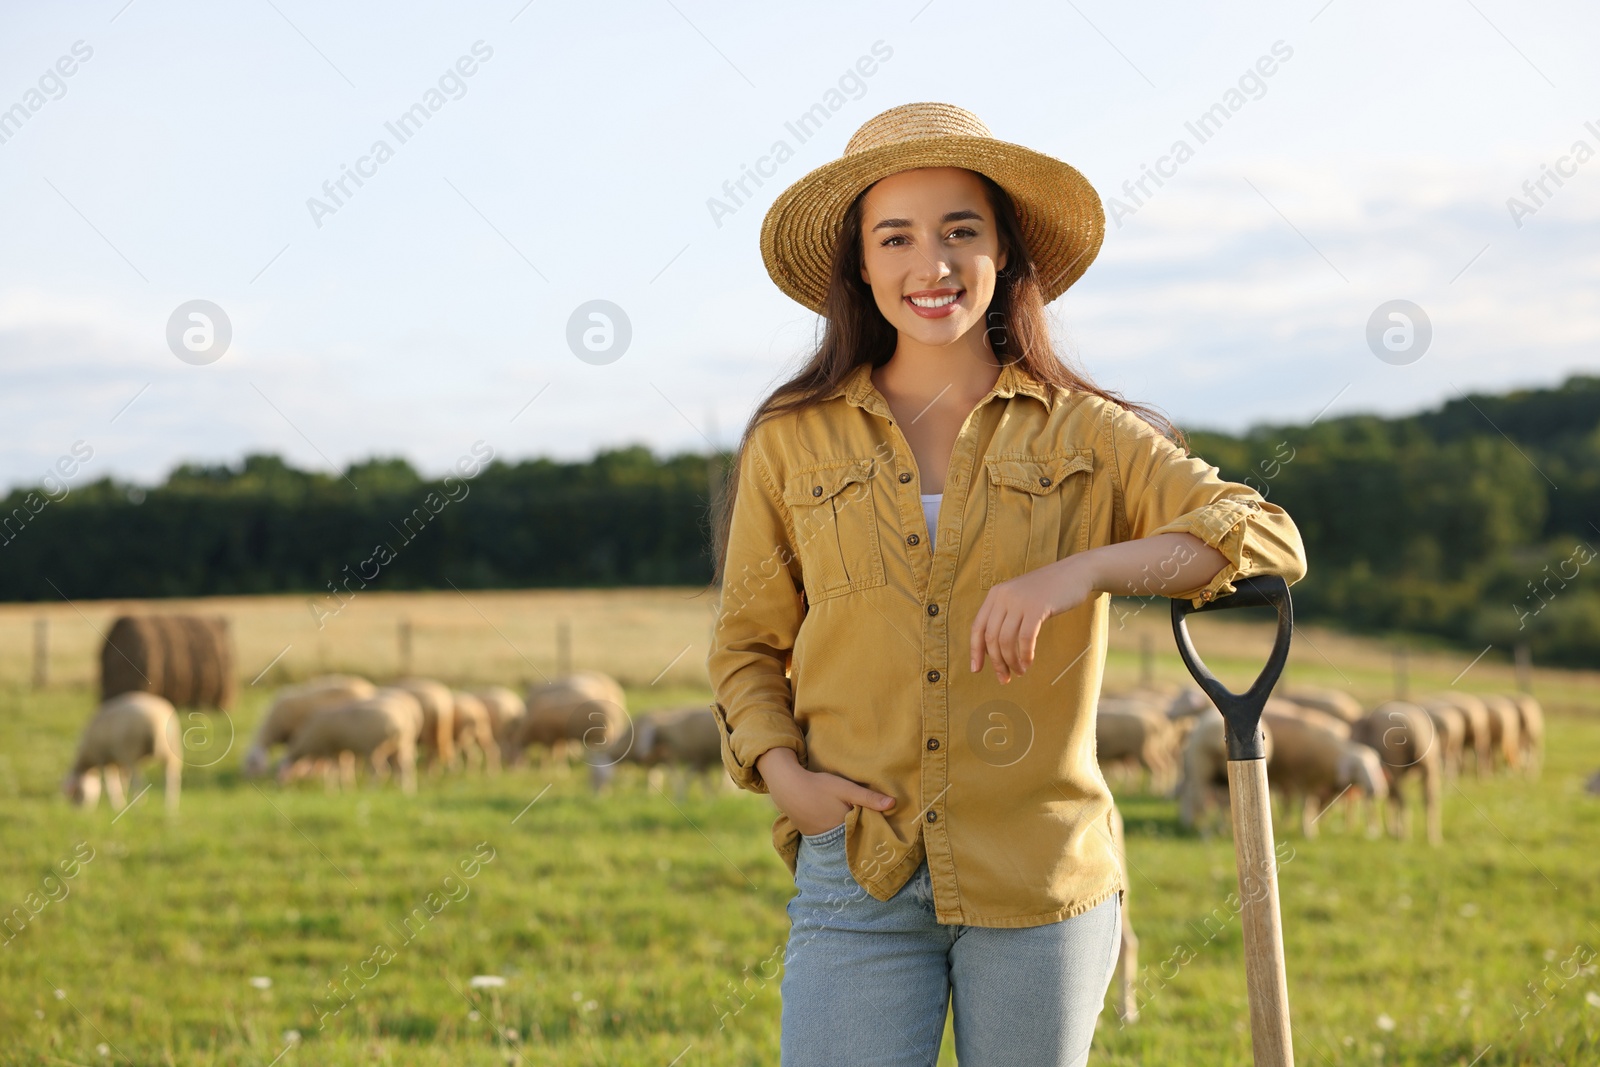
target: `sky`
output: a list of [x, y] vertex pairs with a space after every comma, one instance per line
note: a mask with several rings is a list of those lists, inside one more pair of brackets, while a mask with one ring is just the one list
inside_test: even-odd
[[[431, 5], [249, 0], [231, 5], [115, 0], [105, 3], [0, 5], [0, 437], [0, 486], [35, 484], [61, 457], [93, 452], [72, 477], [157, 482], [178, 462], [230, 463], [264, 450], [314, 470], [395, 454], [436, 475], [485, 446], [501, 458], [587, 459], [597, 450], [644, 443], [661, 454], [732, 447], [756, 403], [807, 356], [820, 320], [775, 288], [757, 244], [762, 216], [781, 189], [835, 157], [867, 118], [904, 102], [943, 100], [973, 110], [997, 136], [1070, 162], [1100, 191], [1110, 217], [1099, 257], [1051, 309], [1060, 350], [1100, 385], [1161, 409], [1185, 428], [1229, 431], [1355, 412], [1408, 413], [1472, 392], [1557, 384], [1572, 373], [1594, 373], [1600, 322], [1600, 70], [1591, 56], [1600, 10], [1574, 2], [1036, 3], [897, 2], [760, 5], [678, 0], [563, 5], [544, 0]], [[739, 204], [723, 191], [781, 139], [794, 153]], [[820, 102], [830, 117], [803, 143], [786, 124]], [[1187, 126], [1218, 103], [1229, 117], [1202, 142]], [[1124, 188], [1158, 165], [1168, 176], [1131, 193]], [[1384, 318], [1392, 300], [1422, 309], [1408, 320]], [[1397, 326], [1398, 353], [1371, 338]], [[589, 320], [593, 300], [622, 312]], [[419, 103], [427, 121], [397, 125]]]

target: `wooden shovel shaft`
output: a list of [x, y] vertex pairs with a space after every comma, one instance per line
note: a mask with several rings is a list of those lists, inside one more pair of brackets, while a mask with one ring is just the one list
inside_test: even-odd
[[1254, 1067], [1293, 1067], [1294, 1062], [1274, 842], [1265, 759], [1231, 760], [1227, 763], [1231, 811], [1242, 909], [1241, 916]]

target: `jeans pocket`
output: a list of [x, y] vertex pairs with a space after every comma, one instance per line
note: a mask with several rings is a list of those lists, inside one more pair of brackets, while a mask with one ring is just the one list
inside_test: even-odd
[[826, 845], [831, 843], [837, 838], [842, 839], [846, 828], [846, 822], [842, 822], [834, 827], [815, 835], [801, 834], [801, 842], [812, 845]]

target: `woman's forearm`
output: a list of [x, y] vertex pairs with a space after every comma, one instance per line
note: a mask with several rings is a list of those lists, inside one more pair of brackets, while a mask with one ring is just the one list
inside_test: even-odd
[[1172, 532], [1103, 546], [1072, 554], [990, 588], [972, 623], [969, 641], [971, 671], [978, 671], [988, 656], [1002, 685], [1031, 665], [1040, 627], [1047, 618], [1077, 608], [1095, 595], [1107, 594], [1143, 597], [1161, 595], [1170, 597], [1206, 587], [1229, 563], [1228, 557], [1189, 532]]
[[1190, 533], [1170, 532], [1149, 537], [1096, 547], [1080, 554], [1081, 564], [1089, 568], [1094, 589], [1099, 592], [1128, 596], [1170, 595], [1175, 592], [1199, 588], [1209, 582], [1229, 561], [1225, 555]]

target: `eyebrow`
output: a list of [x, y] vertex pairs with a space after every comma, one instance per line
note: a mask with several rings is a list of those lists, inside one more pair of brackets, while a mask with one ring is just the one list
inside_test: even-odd
[[[983, 221], [983, 215], [973, 210], [964, 209], [947, 213], [941, 220], [942, 224], [947, 224], [955, 221], [968, 220]], [[874, 232], [883, 229], [911, 227], [911, 220], [897, 218], [883, 219], [868, 232]]]

